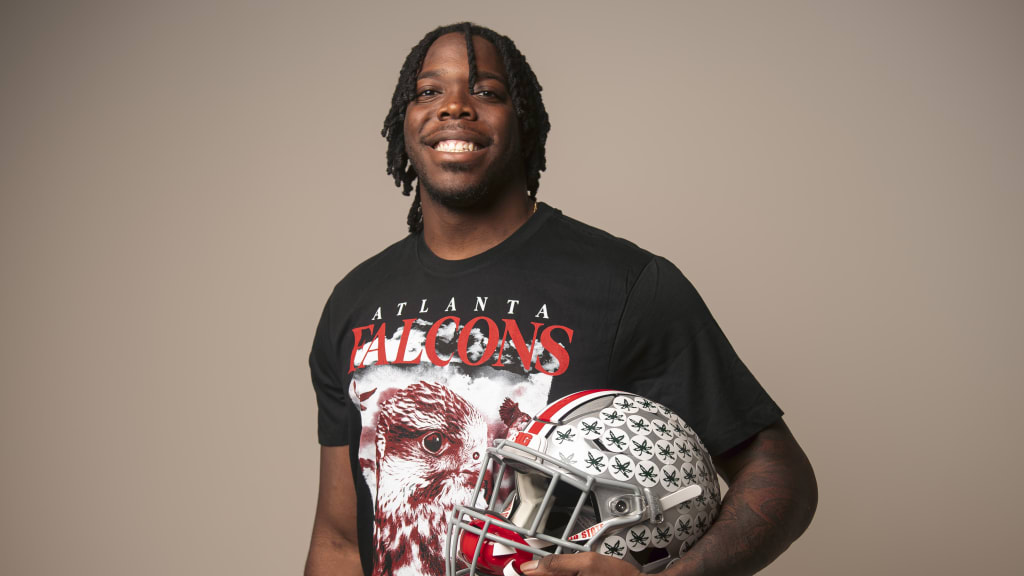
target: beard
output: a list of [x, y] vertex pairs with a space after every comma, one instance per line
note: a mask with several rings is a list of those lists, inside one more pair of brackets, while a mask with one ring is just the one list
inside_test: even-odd
[[[480, 181], [461, 186], [445, 186], [433, 181], [428, 177], [420, 177], [420, 183], [435, 203], [450, 209], [468, 208], [477, 205], [489, 205], [494, 195], [492, 191], [500, 188], [501, 174], [488, 174]], [[448, 163], [440, 165], [446, 173], [459, 173], [467, 171], [465, 165], [457, 163]]]
[[[521, 156], [517, 154], [508, 158], [503, 162], [493, 164], [487, 168], [481, 179], [463, 184], [444, 183], [435, 180], [424, 170], [420, 170], [412, 158], [410, 160], [416, 173], [420, 185], [435, 203], [451, 210], [467, 211], [474, 209], [485, 209], [493, 205], [501, 196], [509, 183], [523, 179], [525, 170]], [[464, 163], [442, 163], [440, 167], [445, 174], [457, 174], [470, 171]]]

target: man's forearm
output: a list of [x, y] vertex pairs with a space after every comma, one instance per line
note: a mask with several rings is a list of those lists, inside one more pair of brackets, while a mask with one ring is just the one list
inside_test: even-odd
[[356, 498], [348, 446], [322, 446], [320, 461], [320, 482], [316, 512], [314, 519], [309, 552], [304, 572], [305, 576], [325, 576], [330, 575], [357, 576], [362, 574], [358, 542]]
[[714, 575], [725, 576], [754, 574], [779, 556], [809, 525], [817, 504], [817, 488], [813, 471], [806, 457], [782, 422], [758, 434], [752, 441], [727, 456], [721, 466], [729, 484], [729, 489], [723, 501], [719, 516], [708, 532], [677, 562], [665, 571], [666, 576]]

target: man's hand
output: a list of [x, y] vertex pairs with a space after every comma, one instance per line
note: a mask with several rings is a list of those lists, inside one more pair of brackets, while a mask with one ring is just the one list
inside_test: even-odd
[[528, 576], [636, 576], [641, 573], [632, 565], [622, 560], [599, 554], [595, 552], [583, 552], [575, 554], [553, 554], [545, 557], [538, 561], [533, 561], [525, 563], [521, 566], [523, 574]]

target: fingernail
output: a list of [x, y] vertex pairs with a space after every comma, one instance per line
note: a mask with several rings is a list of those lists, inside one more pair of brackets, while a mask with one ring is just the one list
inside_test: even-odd
[[532, 560], [521, 564], [520, 569], [525, 572], [527, 571], [531, 571], [537, 568], [539, 564], [537, 560]]

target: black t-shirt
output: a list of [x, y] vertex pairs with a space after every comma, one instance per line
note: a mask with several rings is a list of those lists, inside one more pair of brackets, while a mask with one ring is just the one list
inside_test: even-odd
[[359, 500], [360, 546], [365, 569], [376, 563], [376, 574], [441, 574], [445, 516], [452, 505], [466, 503], [484, 448], [523, 418], [528, 418], [553, 400], [578, 390], [604, 388], [631, 391], [661, 403], [675, 411], [695, 430], [713, 455], [726, 451], [778, 419], [782, 413], [737, 356], [693, 287], [672, 263], [541, 204], [531, 219], [501, 244], [475, 257], [457, 261], [442, 260], [431, 253], [420, 235], [410, 235], [354, 269], [337, 286], [325, 306], [309, 360], [319, 408], [319, 440], [322, 445], [349, 445]]

